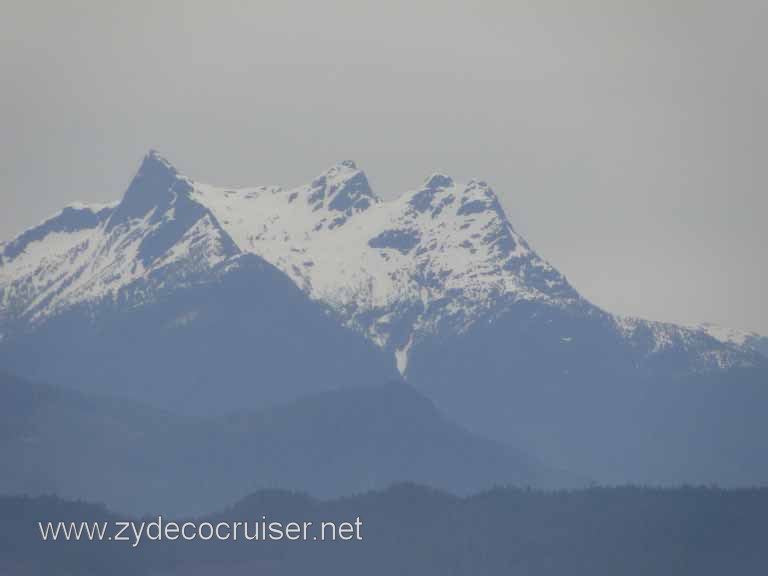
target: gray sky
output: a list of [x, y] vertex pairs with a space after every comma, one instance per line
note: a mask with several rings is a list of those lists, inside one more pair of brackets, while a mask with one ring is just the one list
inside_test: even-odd
[[120, 196], [145, 151], [154, 146], [190, 177], [216, 184], [301, 184], [338, 159], [352, 158], [366, 171], [375, 190], [386, 199], [418, 184], [436, 168], [460, 179], [478, 176], [494, 185], [514, 226], [589, 299], [612, 311], [677, 322], [709, 321], [768, 333], [765, 248], [768, 243], [768, 127], [766, 63], [768, 2], [685, 0], [642, 2], [546, 0], [539, 2], [266, 2], [0, 2], [0, 238], [7, 239], [72, 201], [110, 201]]

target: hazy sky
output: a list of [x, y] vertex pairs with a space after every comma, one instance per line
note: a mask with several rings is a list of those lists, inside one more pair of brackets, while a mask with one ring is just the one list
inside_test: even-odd
[[766, 69], [768, 3], [688, 1], [391, 2], [113, 2], [0, 2], [0, 238], [6, 240], [72, 201], [111, 201], [121, 195], [147, 148], [157, 148], [190, 177], [216, 184], [303, 184], [338, 159], [352, 158], [366, 171], [375, 190], [387, 199], [419, 184], [428, 173], [439, 169], [460, 180], [477, 176], [493, 184], [514, 226], [589, 299], [612, 311], [677, 322], [709, 321], [768, 333], [766, 247], [768, 239], [768, 101]]

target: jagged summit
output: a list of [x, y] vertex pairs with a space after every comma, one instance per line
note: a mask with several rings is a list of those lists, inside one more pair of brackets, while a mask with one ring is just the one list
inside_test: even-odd
[[375, 203], [379, 201], [371, 188], [364, 172], [358, 169], [354, 161], [350, 160], [343, 160], [334, 165], [312, 181], [309, 191], [309, 201], [316, 211], [326, 206], [331, 211], [344, 213], [347, 217], [357, 212], [365, 210]]
[[145, 155], [142, 161], [139, 171], [155, 169], [163, 169], [178, 175], [178, 172], [171, 162], [158, 151], [155, 149], [150, 149]]
[[330, 183], [338, 181], [343, 181], [362, 171], [353, 160], [342, 160], [333, 164], [324, 171], [311, 182], [311, 186], [314, 187], [322, 185], [326, 183]]
[[431, 189], [450, 188], [454, 186], [454, 181], [451, 177], [439, 172], [435, 172], [429, 176], [425, 179], [423, 187], [427, 189]]
[[155, 208], [160, 212], [166, 211], [173, 202], [176, 192], [188, 188], [188, 184], [182, 179], [173, 165], [155, 150], [150, 150], [145, 156], [136, 174], [132, 180], [119, 205], [110, 218], [108, 225], [108, 231], [130, 220], [142, 218]]
[[[119, 204], [98, 208], [72, 208], [4, 245], [0, 267], [0, 318], [4, 316], [44, 318], [72, 306], [115, 297], [134, 289], [145, 300], [192, 277], [203, 283], [210, 272], [242, 255], [253, 254], [269, 262], [293, 280], [310, 298], [327, 304], [347, 326], [361, 332], [378, 345], [398, 355], [398, 364], [404, 372], [410, 347], [419, 340], [446, 333], [463, 333], [479, 322], [502, 316], [521, 302], [602, 317], [604, 313], [584, 300], [558, 271], [538, 255], [512, 227], [493, 188], [478, 178], [462, 184], [439, 172], [431, 174], [420, 187], [386, 203], [375, 195], [364, 172], [352, 160], [339, 161], [306, 185], [286, 190], [278, 187], [222, 188], [199, 183], [183, 176], [157, 150], [149, 150]], [[651, 334], [642, 343], [653, 353], [665, 338], [686, 347], [703, 328], [673, 333], [639, 321], [642, 330], [630, 329], [633, 323], [610, 318], [604, 322], [626, 339], [639, 338], [638, 334]], [[718, 356], [716, 362], [731, 362]]]
[[352, 160], [348, 159], [346, 160], [342, 160], [336, 163], [336, 166], [347, 168], [353, 170], [357, 170], [357, 166], [355, 162]]
[[487, 182], [481, 180], [471, 179], [462, 190], [460, 204], [456, 214], [463, 216], [490, 211], [498, 215], [505, 221], [507, 221], [507, 217], [495, 192]]

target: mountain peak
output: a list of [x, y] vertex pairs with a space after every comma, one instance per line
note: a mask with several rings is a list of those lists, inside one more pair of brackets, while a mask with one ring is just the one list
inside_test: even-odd
[[138, 171], [132, 180], [120, 203], [110, 219], [108, 230], [120, 224], [131, 219], [143, 217], [152, 209], [158, 206], [168, 206], [172, 202], [173, 196], [172, 187], [182, 179], [175, 167], [166, 159], [155, 150], [151, 148], [144, 157]]
[[312, 182], [310, 186], [311, 192], [309, 201], [318, 209], [324, 206], [331, 210], [345, 213], [348, 217], [353, 213], [367, 209], [370, 205], [379, 201], [371, 188], [364, 172], [358, 169], [356, 163], [351, 160], [342, 160], [331, 167]]
[[451, 177], [439, 172], [435, 172], [425, 179], [424, 188], [434, 190], [444, 188], [449, 188], [454, 186], [454, 181]]
[[461, 215], [470, 215], [490, 211], [495, 212], [506, 221], [506, 216], [496, 194], [493, 190], [485, 181], [473, 179], [472, 178], [463, 189], [461, 196], [461, 202], [456, 214]]
[[152, 147], [144, 156], [144, 157], [139, 168], [139, 173], [146, 171], [165, 171], [178, 176], [178, 171], [168, 160], [168, 159]]
[[352, 175], [359, 171], [356, 163], [352, 160], [342, 160], [333, 164], [316, 178], [312, 181], [312, 186], [321, 185], [324, 181], [328, 181], [336, 179], [343, 179]]

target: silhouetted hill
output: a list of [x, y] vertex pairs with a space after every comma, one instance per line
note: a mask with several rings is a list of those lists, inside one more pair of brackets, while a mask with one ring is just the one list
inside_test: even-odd
[[724, 574], [762, 575], [768, 559], [763, 527], [768, 510], [768, 489], [725, 491], [701, 488], [664, 489], [622, 488], [549, 493], [502, 488], [463, 499], [413, 485], [399, 485], [383, 491], [324, 502], [282, 491], [260, 491], [219, 514], [208, 517], [207, 521], [256, 521], [265, 516], [271, 521], [348, 521], [361, 517], [363, 541], [310, 542], [152, 542], [146, 539], [135, 549], [128, 543], [41, 543], [36, 524], [37, 520], [77, 521], [115, 518], [104, 509], [81, 503], [68, 503], [48, 498], [0, 498], [0, 574], [92, 574], [117, 573], [169, 575], [227, 574], [233, 575], [266, 573], [280, 575], [319, 574], [415, 575], [419, 576], [497, 574], [600, 576], [629, 575], [720, 576]]
[[111, 398], [97, 398], [66, 390], [22, 381], [6, 374], [0, 376], [0, 445], [5, 470], [0, 479], [2, 493], [47, 494], [104, 502], [114, 509], [135, 513], [154, 510], [170, 513], [211, 511], [262, 487], [302, 490], [319, 497], [330, 497], [383, 488], [396, 481], [415, 481], [463, 495], [496, 485], [541, 486], [575, 485], [579, 480], [551, 470], [532, 458], [503, 445], [471, 435], [442, 416], [429, 401], [402, 382], [379, 387], [323, 392], [289, 403], [276, 405], [253, 413], [207, 419], [182, 417]]

